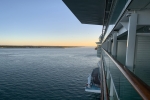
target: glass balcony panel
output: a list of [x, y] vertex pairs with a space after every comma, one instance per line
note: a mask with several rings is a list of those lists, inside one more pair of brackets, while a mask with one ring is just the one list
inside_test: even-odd
[[[106, 55], [104, 51], [102, 51], [102, 53], [104, 60], [104, 67], [107, 67], [109, 70], [113, 80], [115, 87], [117, 93], [119, 98], [121, 99], [119, 100], [142, 100], [142, 99], [136, 91], [128, 81], [123, 75], [117, 67], [110, 58]], [[115, 97], [114, 99], [116, 100]]]

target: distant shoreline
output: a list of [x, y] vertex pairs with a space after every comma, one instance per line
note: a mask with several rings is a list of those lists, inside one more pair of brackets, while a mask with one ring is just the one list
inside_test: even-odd
[[82, 46], [12, 46], [4, 45], [0, 45], [0, 48], [71, 48], [84, 47]]

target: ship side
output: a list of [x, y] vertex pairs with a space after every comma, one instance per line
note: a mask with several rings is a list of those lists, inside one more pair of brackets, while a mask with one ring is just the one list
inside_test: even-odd
[[77, 18], [82, 24], [100, 25], [103, 27], [99, 37], [99, 41], [96, 42], [97, 46], [97, 56], [101, 60], [98, 63], [98, 67], [100, 68], [101, 82], [101, 100], [150, 100], [150, 43], [150, 0], [62, 0], [70, 10]]

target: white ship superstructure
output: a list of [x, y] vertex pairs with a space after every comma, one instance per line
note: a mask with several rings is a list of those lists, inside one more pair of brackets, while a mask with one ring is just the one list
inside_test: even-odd
[[98, 47], [97, 48], [97, 55], [102, 62], [98, 64], [101, 70], [100, 75], [101, 73], [101, 100], [150, 100], [150, 44], [150, 0], [62, 0], [82, 24], [102, 25], [104, 27], [100, 33], [99, 42], [97, 42]]

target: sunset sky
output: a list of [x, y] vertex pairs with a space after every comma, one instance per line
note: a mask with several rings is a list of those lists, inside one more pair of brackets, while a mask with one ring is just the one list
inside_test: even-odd
[[78, 20], [61, 0], [0, 0], [0, 45], [24, 45], [53, 46], [96, 46], [95, 42], [97, 42], [100, 35], [102, 26], [81, 24]]

